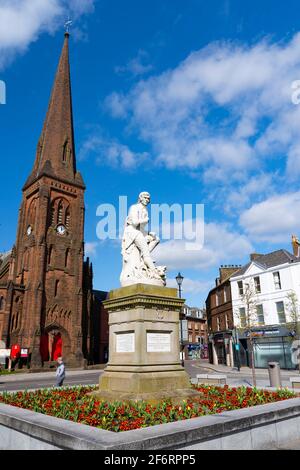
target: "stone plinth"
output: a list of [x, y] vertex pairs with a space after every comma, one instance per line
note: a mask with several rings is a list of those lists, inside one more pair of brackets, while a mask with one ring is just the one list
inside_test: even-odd
[[180, 362], [179, 316], [184, 300], [177, 298], [177, 289], [143, 284], [136, 284], [111, 291], [108, 299], [103, 303], [109, 314], [109, 361], [100, 380], [97, 396], [107, 400], [130, 400], [145, 399], [153, 401], [168, 397], [173, 398], [180, 397], [181, 399], [193, 394], [188, 376]]

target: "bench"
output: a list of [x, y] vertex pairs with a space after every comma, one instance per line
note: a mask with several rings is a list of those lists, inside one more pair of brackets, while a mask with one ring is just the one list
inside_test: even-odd
[[197, 385], [202, 384], [226, 384], [227, 376], [223, 374], [198, 374], [196, 375]]
[[297, 377], [290, 377], [290, 381], [292, 384], [292, 388], [295, 389], [300, 389], [300, 375]]

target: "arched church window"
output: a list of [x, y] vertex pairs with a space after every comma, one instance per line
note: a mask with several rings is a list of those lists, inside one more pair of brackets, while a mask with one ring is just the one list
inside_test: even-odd
[[52, 226], [53, 227], [54, 227], [61, 224], [65, 226], [69, 225], [70, 223], [70, 216], [69, 201], [63, 197], [59, 197], [52, 201], [51, 205], [50, 214], [50, 222]]
[[30, 226], [28, 225], [34, 226], [35, 223], [36, 213], [37, 198], [34, 198], [30, 203], [29, 209], [28, 212], [28, 216], [27, 225]]
[[58, 214], [57, 223], [59, 224], [63, 222], [63, 202], [61, 201], [59, 201], [58, 208]]
[[19, 310], [16, 315], [15, 322], [15, 330], [18, 326], [19, 320]]
[[65, 224], [67, 229], [71, 228], [70, 227], [70, 210], [69, 206], [66, 210], [65, 217]]

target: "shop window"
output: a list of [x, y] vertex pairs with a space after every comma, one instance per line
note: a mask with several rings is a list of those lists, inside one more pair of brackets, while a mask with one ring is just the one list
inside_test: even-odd
[[278, 318], [279, 323], [282, 324], [286, 323], [286, 317], [285, 312], [284, 305], [283, 301], [279, 301], [281, 302], [276, 302], [276, 306]]
[[261, 304], [256, 306], [257, 316], [257, 320], [259, 325], [264, 325], [265, 322], [264, 317], [263, 305]]
[[237, 283], [238, 285], [239, 295], [242, 296], [243, 296], [244, 292], [243, 287], [243, 283], [242, 281], [238, 281]]
[[280, 290], [281, 289], [281, 285], [280, 274], [279, 272], [274, 272], [273, 275], [274, 282], [275, 288], [276, 290]]
[[256, 277], [254, 277], [254, 281], [255, 291], [257, 293], [261, 293], [260, 277], [258, 276]]

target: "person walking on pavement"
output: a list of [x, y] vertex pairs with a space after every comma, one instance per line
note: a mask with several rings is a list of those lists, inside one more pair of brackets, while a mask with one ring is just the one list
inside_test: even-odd
[[57, 360], [58, 366], [56, 370], [56, 386], [58, 387], [62, 386], [65, 378], [65, 366], [63, 362], [63, 358], [59, 356]]

